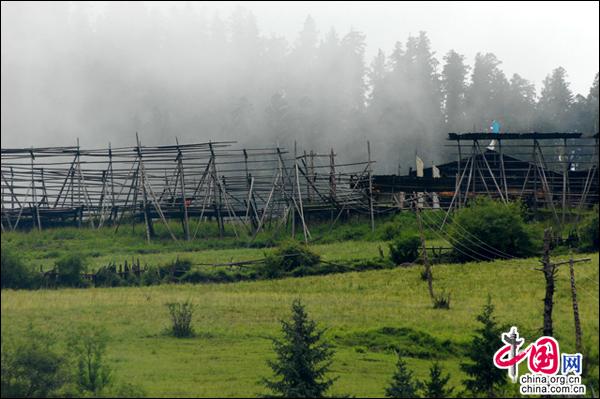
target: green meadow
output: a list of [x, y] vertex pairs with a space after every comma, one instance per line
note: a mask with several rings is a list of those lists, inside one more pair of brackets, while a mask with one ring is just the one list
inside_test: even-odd
[[[9, 341], [32, 327], [53, 333], [60, 343], [79, 325], [101, 325], [109, 332], [108, 356], [117, 378], [140, 386], [151, 396], [211, 396], [215, 397], [258, 396], [267, 394], [258, 380], [271, 374], [266, 362], [274, 356], [270, 339], [279, 335], [279, 320], [289, 315], [291, 302], [298, 297], [304, 302], [311, 317], [327, 330], [326, 335], [336, 349], [331, 373], [338, 377], [330, 393], [336, 395], [381, 396], [392, 375], [396, 359], [393, 350], [399, 348], [408, 353], [408, 363], [418, 378], [425, 378], [432, 360], [436, 357], [452, 376], [450, 383], [460, 391], [463, 377], [458, 365], [464, 360], [464, 347], [477, 325], [475, 318], [480, 312], [488, 295], [492, 296], [498, 322], [517, 326], [527, 343], [541, 335], [544, 282], [538, 259], [533, 259], [440, 265], [434, 267], [434, 288], [451, 292], [451, 310], [436, 310], [432, 308], [420, 266], [322, 276], [223, 284], [165, 285], [146, 287], [69, 289], [29, 291], [1, 290], [2, 342]], [[593, 363], [598, 364], [598, 281], [599, 259], [597, 253], [588, 255], [593, 261], [575, 264], [585, 347]], [[252, 258], [268, 249], [254, 248], [190, 248], [152, 253], [137, 253], [118, 237], [112, 240], [114, 252], [110, 251], [107, 243], [100, 242], [95, 246], [100, 255], [91, 258], [97, 265], [113, 257], [136, 255], [157, 262], [183, 254], [212, 262]], [[555, 334], [563, 352], [574, 352], [574, 327], [567, 266], [561, 266], [558, 272], [554, 312]], [[27, 239], [32, 241], [23, 256], [44, 266], [50, 265], [54, 257], [42, 257], [52, 251], [62, 252], [80, 244], [77, 237], [61, 241], [52, 236], [45, 240], [43, 235], [66, 234], [57, 230], [26, 235], [19, 233], [2, 234], [2, 241], [15, 246]], [[324, 243], [311, 247], [328, 259], [378, 256], [380, 247], [387, 252], [385, 241], [375, 239]], [[196, 305], [193, 323], [196, 333], [195, 338], [177, 339], [164, 334], [169, 322], [166, 302], [190, 299]], [[158, 241], [147, 248], [173, 245]], [[89, 241], [82, 239], [81, 246], [89, 245]], [[592, 374], [598, 378], [597, 366]]]

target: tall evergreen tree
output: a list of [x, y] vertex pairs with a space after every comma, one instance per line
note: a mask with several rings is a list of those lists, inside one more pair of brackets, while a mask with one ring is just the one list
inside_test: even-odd
[[536, 97], [535, 86], [530, 82], [517, 74], [513, 74], [511, 78], [506, 105], [506, 113], [504, 123], [506, 131], [515, 132], [525, 132], [533, 130], [536, 102]]
[[570, 114], [573, 103], [573, 95], [566, 80], [567, 76], [566, 69], [559, 67], [552, 71], [552, 73], [545, 78], [543, 82], [543, 86], [538, 104], [539, 115], [538, 113], [540, 131], [567, 131], [572, 130], [570, 118]]
[[599, 77], [598, 73], [596, 73], [594, 81], [587, 97], [588, 106], [590, 115], [592, 119], [590, 123], [589, 129], [590, 133], [598, 133], [599, 127]]
[[333, 353], [329, 344], [323, 340], [324, 330], [318, 330], [315, 322], [309, 319], [304, 306], [299, 300], [295, 300], [292, 305], [292, 317], [290, 321], [281, 320], [283, 335], [283, 340], [273, 339], [275, 351], [277, 355], [276, 361], [269, 361], [268, 365], [274, 371], [274, 379], [262, 379], [263, 384], [272, 391], [274, 395], [292, 398], [322, 398], [335, 380], [327, 377]]
[[495, 353], [502, 344], [501, 339], [502, 328], [498, 324], [493, 316], [494, 308], [490, 295], [489, 296], [481, 314], [477, 316], [477, 320], [481, 323], [481, 327], [475, 330], [476, 334], [469, 345], [467, 352], [467, 357], [471, 360], [461, 364], [462, 371], [466, 373], [468, 377], [463, 383], [467, 389], [475, 395], [482, 394], [487, 395], [487, 397], [495, 397], [498, 393], [498, 389], [502, 387], [506, 384], [506, 371], [495, 367], [492, 360]]
[[372, 62], [367, 76], [370, 89], [368, 97], [368, 102], [370, 106], [375, 106], [381, 99], [382, 101], [385, 91], [385, 83], [387, 76], [386, 57], [383, 51], [379, 49], [377, 54]]
[[434, 362], [429, 371], [429, 380], [422, 383], [424, 397], [429, 398], [446, 398], [451, 396], [455, 388], [447, 388], [447, 384], [450, 378], [450, 373], [444, 376], [442, 373], [442, 369], [438, 362]]
[[444, 56], [445, 64], [442, 71], [442, 86], [444, 117], [445, 127], [448, 132], [460, 132], [469, 128], [465, 124], [465, 120], [466, 116], [465, 111], [466, 80], [469, 68], [464, 62], [464, 56], [459, 54], [452, 49]]
[[471, 83], [467, 91], [466, 99], [468, 111], [468, 123], [477, 131], [487, 131], [490, 123], [493, 119], [503, 121], [505, 114], [504, 105], [506, 101], [506, 96], [509, 84], [504, 74], [499, 67], [501, 63], [494, 54], [490, 53], [483, 54], [479, 52], [476, 56], [471, 78]]
[[413, 377], [413, 373], [407, 367], [406, 363], [399, 352], [395, 371], [390, 384], [386, 389], [385, 392], [386, 397], [391, 398], [418, 398], [417, 383]]

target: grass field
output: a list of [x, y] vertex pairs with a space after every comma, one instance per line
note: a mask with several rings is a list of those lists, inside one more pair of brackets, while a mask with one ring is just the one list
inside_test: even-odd
[[[359, 396], [381, 396], [394, 368], [395, 356], [389, 351], [381, 350], [381, 344], [395, 343], [414, 353], [432, 351], [424, 344], [411, 343], [406, 336], [407, 332], [429, 335], [449, 349], [439, 353], [442, 365], [452, 374], [451, 383], [459, 388], [463, 376], [459, 370], [463, 344], [468, 341], [477, 324], [475, 318], [484, 304], [488, 293], [492, 295], [500, 322], [518, 326], [521, 334], [529, 342], [541, 334], [544, 281], [542, 274], [534, 269], [540, 265], [537, 259], [454, 265], [439, 265], [434, 268], [434, 286], [438, 289], [444, 288], [452, 293], [452, 308], [448, 310], [432, 310], [418, 267], [301, 278], [228, 284], [174, 285], [99, 289], [71, 289], [32, 291], [3, 290], [1, 294], [2, 341], [18, 335], [32, 326], [54, 332], [60, 341], [76, 326], [90, 323], [106, 327], [110, 335], [109, 358], [120, 380], [141, 385], [150, 396], [249, 396], [265, 394], [258, 379], [270, 375], [266, 360], [273, 357], [270, 338], [279, 334], [279, 319], [287, 316], [293, 298], [302, 298], [311, 316], [328, 329], [327, 336], [336, 346], [332, 373], [339, 377], [331, 393]], [[598, 363], [598, 253], [590, 255], [593, 262], [576, 265], [576, 270], [585, 343]], [[574, 329], [567, 268], [562, 267], [558, 274], [554, 313], [555, 336], [559, 339], [562, 351], [574, 351]], [[174, 339], [162, 334], [169, 321], [165, 302], [190, 299], [197, 305], [194, 321], [197, 337], [189, 339]], [[328, 257], [377, 255], [378, 241], [329, 244], [314, 248]], [[407, 360], [419, 378], [424, 378], [431, 362], [415, 355]], [[253, 256], [255, 249], [237, 249], [230, 253], [200, 252], [214, 260], [231, 256]]]
[[[27, 232], [2, 232], [2, 246], [7, 245], [17, 250], [24, 261], [36, 269], [50, 270], [59, 258], [67, 254], [75, 253], [85, 257], [90, 271], [95, 271], [98, 267], [113, 263], [119, 264], [139, 259], [142, 265], [159, 266], [173, 262], [178, 257], [188, 259], [194, 264], [221, 263], [260, 259], [273, 250], [273, 246], [291, 236], [289, 231], [268, 230], [262, 233], [254, 240], [241, 234], [238, 239], [229, 226], [225, 238], [219, 238], [216, 224], [206, 222], [198, 239], [190, 241], [179, 240], [174, 242], [160, 223], [156, 225], [157, 237], [148, 244], [145, 240], [144, 227], [138, 224], [133, 232], [131, 225], [123, 225], [116, 234], [113, 227], [107, 227], [97, 230], [86, 228], [52, 228], [41, 231], [34, 230]], [[339, 224], [333, 231], [329, 231], [329, 223], [317, 224], [313, 227], [313, 243], [310, 247], [326, 261], [340, 261], [358, 259], [369, 259], [379, 256], [380, 250], [387, 256], [388, 249], [386, 228], [391, 224], [379, 223], [376, 232], [371, 232], [369, 225], [361, 221], [354, 223]], [[432, 235], [427, 245], [448, 247], [448, 243]], [[408, 229], [414, 228], [411, 214], [403, 214], [396, 217], [409, 220]], [[181, 227], [171, 222], [171, 230], [176, 231]]]

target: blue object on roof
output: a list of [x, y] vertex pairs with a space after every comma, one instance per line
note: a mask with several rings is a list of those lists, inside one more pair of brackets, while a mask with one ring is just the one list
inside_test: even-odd
[[501, 124], [496, 120], [493, 120], [491, 126], [490, 125], [492, 132], [493, 133], [497, 134], [500, 133]]

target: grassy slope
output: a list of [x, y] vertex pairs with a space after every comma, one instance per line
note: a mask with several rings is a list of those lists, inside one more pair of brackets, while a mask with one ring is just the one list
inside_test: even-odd
[[[203, 235], [192, 241], [186, 242], [181, 239], [174, 243], [160, 224], [155, 225], [159, 236], [149, 243], [145, 242], [143, 226], [138, 225], [133, 234], [131, 225], [122, 226], [116, 234], [113, 228], [107, 227], [97, 230], [86, 228], [53, 228], [41, 231], [17, 232], [2, 232], [2, 245], [10, 245], [19, 251], [25, 262], [35, 268], [51, 269], [58, 258], [68, 253], [77, 253], [86, 257], [91, 271], [112, 261], [118, 264], [134, 259], [152, 266], [162, 265], [172, 262], [178, 257], [183, 257], [195, 263], [220, 263], [263, 258], [265, 252], [273, 251], [269, 246], [284, 236], [289, 236], [289, 232], [266, 232], [254, 242], [255, 248], [248, 248], [249, 237], [243, 237], [236, 239], [232, 231], [228, 230], [228, 236], [220, 240], [215, 226], [207, 222]], [[326, 261], [339, 261], [349, 259], [369, 259], [379, 255], [379, 247], [386, 255], [388, 251], [388, 244], [380, 238], [382, 232], [371, 233], [368, 223], [352, 223], [339, 226], [330, 233], [326, 224], [316, 225], [312, 233], [316, 240], [312, 246], [313, 250], [321, 255]], [[427, 242], [434, 246], [449, 246], [445, 241], [432, 239]], [[171, 227], [173, 231], [179, 231], [180, 227], [173, 223]], [[378, 229], [385, 229], [385, 224], [381, 223]]]
[[[467, 341], [476, 325], [475, 316], [479, 313], [488, 293], [492, 293], [500, 322], [517, 325], [528, 342], [539, 335], [544, 284], [536, 259], [474, 264], [435, 266], [435, 288], [444, 287], [452, 292], [452, 310], [431, 310], [425, 285], [419, 278], [420, 268], [399, 269], [271, 281], [250, 282], [222, 285], [168, 285], [153, 287], [44, 291], [30, 292], [1, 291], [2, 338], [27, 330], [29, 323], [53, 331], [62, 337], [78, 323], [92, 323], [106, 326], [111, 334], [110, 356], [121, 380], [142, 385], [151, 396], [244, 396], [265, 393], [257, 381], [270, 373], [264, 361], [273, 356], [269, 337], [278, 334], [278, 320], [287, 315], [292, 298], [301, 297], [310, 313], [321, 325], [329, 328], [329, 338], [386, 327], [407, 327], [459, 343]], [[372, 352], [337, 344], [333, 373], [341, 378], [334, 385], [333, 393], [361, 396], [381, 396], [393, 370], [395, 358], [391, 353]], [[592, 254], [593, 263], [576, 265], [583, 329], [586, 342], [598, 357], [598, 254]], [[165, 302], [190, 298], [198, 305], [194, 320], [198, 338], [179, 340], [163, 336], [161, 332], [168, 323]], [[559, 272], [554, 311], [555, 330], [563, 351], [574, 351], [573, 325], [567, 269], [563, 267]], [[448, 357], [441, 362], [452, 374], [452, 383], [457, 386], [463, 377], [458, 368], [460, 357]], [[426, 360], [408, 359], [418, 377], [425, 377], [430, 363]], [[340, 251], [364, 251], [352, 242]]]

